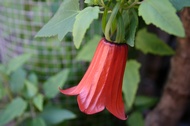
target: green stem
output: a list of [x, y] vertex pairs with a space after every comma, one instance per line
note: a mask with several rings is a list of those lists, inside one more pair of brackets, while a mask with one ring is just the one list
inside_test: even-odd
[[137, 5], [137, 4], [141, 4], [143, 2], [139, 2], [138, 0], [136, 0], [131, 4], [130, 5], [126, 4], [124, 5], [124, 9], [127, 10]]
[[1, 75], [3, 79], [3, 83], [7, 94], [10, 101], [12, 101], [13, 97], [10, 87], [10, 86], [8, 82], [8, 77], [6, 75], [2, 75], [1, 73]]
[[101, 0], [101, 3], [104, 8], [105, 6], [105, 4], [103, 0]]
[[105, 34], [105, 38], [109, 41], [111, 41], [110, 34], [109, 34], [112, 24], [112, 23], [116, 17], [117, 14], [119, 10], [120, 4], [121, 3], [117, 3], [114, 8], [111, 14], [107, 24], [106, 23]]
[[117, 22], [118, 20], [117, 25], [117, 30], [116, 39], [116, 43], [122, 43], [124, 40], [125, 36], [125, 32], [123, 19], [121, 13], [118, 13], [117, 18], [118, 19]]
[[108, 8], [105, 8], [102, 18], [102, 30], [105, 35], [105, 33], [106, 24], [108, 12]]

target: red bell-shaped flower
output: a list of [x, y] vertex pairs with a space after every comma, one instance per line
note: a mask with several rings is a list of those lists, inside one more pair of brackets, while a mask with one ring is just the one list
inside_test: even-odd
[[127, 44], [118, 44], [110, 42], [104, 39], [102, 39], [99, 43], [93, 58], [89, 67], [84, 76], [78, 85], [68, 89], [64, 90], [60, 89], [61, 93], [68, 95], [78, 95], [77, 98], [78, 104], [81, 111], [87, 114], [93, 114], [101, 111], [106, 107], [108, 111], [110, 111], [113, 115], [122, 120], [123, 120], [127, 119], [125, 115], [124, 103], [122, 99], [122, 84], [124, 72], [126, 64], [127, 56], [128, 52], [128, 48]]

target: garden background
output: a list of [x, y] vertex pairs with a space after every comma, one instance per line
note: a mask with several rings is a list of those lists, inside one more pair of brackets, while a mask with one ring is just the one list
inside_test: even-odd
[[[129, 83], [123, 86], [123, 92], [128, 118], [125, 122], [116, 118], [106, 110], [94, 115], [87, 115], [80, 112], [77, 104], [76, 97], [70, 97], [60, 94], [58, 87], [67, 88], [78, 84], [85, 72], [90, 62], [97, 45], [102, 36], [101, 21], [97, 19], [93, 21], [86, 33], [80, 48], [76, 49], [73, 43], [72, 33], [68, 33], [62, 41], [58, 40], [57, 36], [51, 37], [34, 37], [37, 33], [52, 17], [57, 11], [64, 0], [5, 0], [0, 0], [0, 126], [53, 126], [51, 125], [60, 126], [113, 126], [117, 125], [122, 126], [165, 126], [186, 126], [190, 125], [190, 112], [189, 108], [190, 84], [190, 62], [189, 58], [190, 54], [189, 47], [190, 49], [190, 8], [184, 8], [176, 13], [182, 21], [186, 35], [184, 38], [174, 36], [163, 31], [153, 25], [147, 25], [141, 17], [139, 17], [139, 22], [135, 39], [136, 47], [129, 47], [129, 53], [127, 67], [128, 72], [124, 76], [124, 82]], [[80, 2], [80, 8], [87, 6], [82, 0]], [[190, 6], [189, 1], [185, 4]]]

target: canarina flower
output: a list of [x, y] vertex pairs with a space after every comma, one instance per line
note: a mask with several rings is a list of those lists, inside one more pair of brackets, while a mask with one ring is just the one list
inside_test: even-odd
[[127, 58], [128, 51], [128, 47], [127, 44], [118, 44], [111, 42], [109, 42], [103, 38], [100, 41], [97, 48], [93, 58], [88, 69], [87, 70], [84, 76], [78, 85], [65, 90], [60, 90], [61, 93], [68, 95], [78, 95], [77, 98], [78, 104], [81, 111], [87, 114], [93, 114], [102, 111], [105, 107], [109, 111], [115, 116], [120, 119], [123, 120], [127, 119], [125, 115], [124, 103], [122, 99], [122, 84], [124, 72], [125, 67]]

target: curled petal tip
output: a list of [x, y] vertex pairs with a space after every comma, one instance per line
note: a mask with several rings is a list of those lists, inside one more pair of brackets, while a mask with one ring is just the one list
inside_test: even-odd
[[124, 120], [127, 120], [128, 118], [129, 117], [125, 115], [124, 117], [118, 119]]

